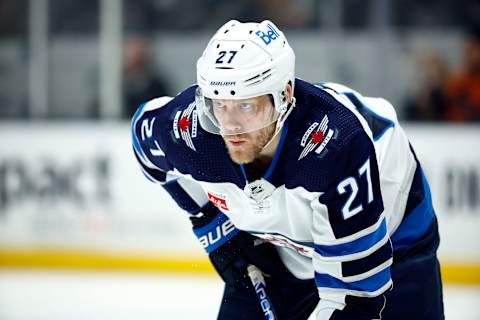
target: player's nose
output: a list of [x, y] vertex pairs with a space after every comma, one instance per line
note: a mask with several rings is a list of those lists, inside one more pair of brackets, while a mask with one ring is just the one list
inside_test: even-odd
[[242, 133], [243, 129], [244, 129], [243, 126], [239, 120], [238, 116], [237, 116], [232, 112], [227, 112], [222, 116], [222, 120], [220, 121], [222, 132], [225, 135], [231, 135], [238, 134]]

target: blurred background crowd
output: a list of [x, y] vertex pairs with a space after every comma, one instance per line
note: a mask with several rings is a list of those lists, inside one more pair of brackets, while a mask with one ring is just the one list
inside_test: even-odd
[[[183, 213], [168, 195], [142, 177], [131, 149], [129, 122], [138, 105], [155, 97], [173, 95], [196, 82], [196, 61], [215, 30], [229, 20], [250, 21], [272, 20], [286, 35], [296, 54], [296, 76], [311, 82], [338, 82], [351, 87], [367, 96], [386, 98], [393, 104], [423, 165], [431, 187], [442, 239], [439, 253], [445, 287], [446, 318], [469, 320], [480, 319], [480, 155], [480, 0], [108, 0], [0, 0], [0, 319], [16, 320], [27, 319], [214, 319], [221, 296], [221, 284], [218, 278], [180, 280], [179, 274], [213, 274], [213, 269], [200, 248]], [[164, 273], [161, 278], [117, 274], [106, 270], [157, 271]], [[103, 270], [97, 274], [75, 273], [71, 270]], [[195, 304], [185, 308], [184, 300]]]
[[257, 0], [235, 1], [199, 0], [0, 0], [0, 119], [129, 119], [139, 104], [156, 96], [174, 95], [185, 87], [195, 82], [195, 61], [215, 29], [232, 18], [242, 21], [272, 20], [285, 32], [297, 54], [297, 75], [308, 80], [341, 82], [371, 96], [382, 96], [393, 102], [401, 118], [414, 121], [444, 121], [467, 122], [480, 120], [480, 0]]

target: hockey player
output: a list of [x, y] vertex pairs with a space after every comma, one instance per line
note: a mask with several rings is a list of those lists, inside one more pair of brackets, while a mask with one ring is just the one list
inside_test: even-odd
[[365, 97], [346, 86], [328, 83], [314, 85], [294, 77], [295, 56], [284, 35], [272, 22], [248, 23], [230, 21], [220, 28], [210, 41], [197, 63], [197, 84], [184, 90], [175, 97], [159, 97], [140, 106], [132, 121], [132, 131], [135, 154], [147, 178], [162, 185], [187, 213], [193, 225], [193, 230], [225, 284], [218, 319], [265, 319], [247, 275], [247, 266], [256, 265], [265, 276], [269, 296], [279, 319], [443, 319], [442, 287], [436, 251], [439, 243], [439, 236], [428, 183], [408, 139], [399, 124], [393, 107], [385, 99]]

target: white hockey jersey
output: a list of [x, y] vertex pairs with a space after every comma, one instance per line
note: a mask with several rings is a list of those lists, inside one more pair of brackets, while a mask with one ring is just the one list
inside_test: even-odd
[[[406, 136], [399, 124], [393, 107], [385, 99], [364, 97], [347, 87], [329, 83], [314, 85], [296, 78], [295, 85], [296, 106], [284, 125], [279, 144], [270, 167], [261, 179], [250, 181], [244, 166], [233, 163], [221, 137], [207, 133], [199, 126], [194, 98], [195, 86], [189, 88], [173, 98], [165, 97], [152, 100], [141, 106], [132, 120], [132, 132], [135, 153], [147, 178], [164, 186], [182, 208], [192, 214], [198, 213], [210, 201], [223, 213], [217, 222], [223, 226], [216, 231], [228, 233], [233, 229], [223, 223], [228, 220], [237, 228], [267, 240], [276, 245], [282, 261], [298, 279], [315, 279], [321, 300], [311, 319], [328, 319], [335, 310], [345, 309], [348, 303], [346, 297], [371, 298], [379, 297], [391, 287], [390, 267], [395, 252], [409, 247], [427, 231], [434, 216], [428, 184]], [[207, 251], [215, 250], [220, 235], [209, 234], [200, 238]]]

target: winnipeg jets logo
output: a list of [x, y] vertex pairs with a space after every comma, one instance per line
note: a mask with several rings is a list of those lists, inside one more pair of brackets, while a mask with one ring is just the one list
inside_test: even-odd
[[300, 144], [303, 148], [302, 152], [297, 160], [300, 160], [306, 156], [315, 149], [315, 153], [320, 154], [323, 150], [334, 134], [333, 130], [328, 128], [328, 124], [329, 120], [327, 115], [325, 115], [320, 123], [315, 122], [308, 128], [303, 137]]
[[177, 111], [174, 119], [173, 126], [173, 131], [176, 138], [178, 139], [182, 138], [190, 149], [196, 151], [195, 147], [193, 143], [192, 138], [196, 138], [197, 134], [198, 118], [196, 109], [195, 108], [195, 102], [192, 102], [188, 107], [188, 108], [182, 111]]

